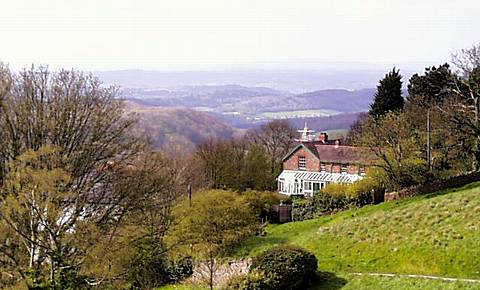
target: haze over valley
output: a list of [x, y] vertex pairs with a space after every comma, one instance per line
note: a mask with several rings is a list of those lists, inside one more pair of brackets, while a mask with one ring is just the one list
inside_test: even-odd
[[188, 147], [193, 148], [207, 139], [228, 138], [241, 135], [250, 129], [254, 129], [271, 120], [286, 119], [295, 127], [303, 127], [306, 121], [309, 127], [317, 131], [334, 130], [338, 133], [346, 130], [357, 118], [359, 113], [367, 111], [373, 98], [377, 79], [382, 76], [382, 72], [373, 70], [349, 71], [338, 70], [326, 71], [202, 71], [176, 72], [131, 70], [124, 71], [95, 72], [105, 83], [120, 86], [120, 96], [128, 101], [127, 108], [139, 115], [140, 128], [151, 137], [153, 143], [157, 148], [181, 144]]

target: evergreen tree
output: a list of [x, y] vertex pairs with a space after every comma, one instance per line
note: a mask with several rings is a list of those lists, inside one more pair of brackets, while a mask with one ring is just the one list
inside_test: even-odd
[[424, 75], [415, 74], [410, 78], [408, 86], [408, 95], [407, 100], [418, 105], [426, 107], [431, 107], [436, 104], [441, 104], [448, 96], [455, 81], [455, 76], [450, 69], [449, 65], [446, 63], [437, 67], [434, 66], [426, 68]]
[[397, 111], [403, 109], [404, 104], [404, 100], [402, 96], [402, 77], [399, 72], [400, 71], [393, 68], [392, 71], [387, 74], [384, 79], [382, 79], [377, 87], [377, 92], [375, 95], [373, 104], [371, 104], [369, 114], [375, 118], [381, 117], [392, 111]]

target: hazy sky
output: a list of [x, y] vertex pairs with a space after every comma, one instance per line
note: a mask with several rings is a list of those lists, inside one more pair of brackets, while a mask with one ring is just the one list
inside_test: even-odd
[[150, 1], [102, 0], [44, 0], [0, 0], [0, 60], [14, 67], [20, 67], [33, 63], [61, 67], [98, 70], [113, 69], [170, 69], [279, 68], [319, 68], [322, 64], [360, 67], [371, 64], [407, 66], [422, 66], [448, 61], [452, 51], [480, 42], [480, 0], [474, 0], [291, 0], [154, 0]]

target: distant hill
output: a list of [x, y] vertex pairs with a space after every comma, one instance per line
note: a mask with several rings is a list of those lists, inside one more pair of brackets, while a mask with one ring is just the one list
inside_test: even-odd
[[[323, 131], [342, 129], [348, 129], [357, 119], [361, 113], [342, 113], [331, 116], [317, 117], [293, 118], [287, 119], [294, 128], [303, 128], [306, 122], [308, 127], [318, 132]], [[261, 120], [255, 121], [245, 119], [237, 116], [217, 114], [215, 113], [208, 113], [213, 116], [218, 120], [233, 127], [245, 129], [258, 128], [262, 125], [270, 121], [271, 120]]]
[[375, 89], [350, 90], [338, 89], [321, 90], [297, 95], [288, 92], [262, 87], [247, 87], [236, 85], [225, 85], [221, 86], [203, 86], [183, 87], [175, 90], [123, 89], [122, 96], [127, 99], [150, 106], [178, 107], [179, 106], [217, 113], [232, 114], [237, 114], [253, 118], [266, 118], [260, 114], [267, 112], [286, 112], [320, 110], [326, 114], [367, 111], [373, 99]]
[[124, 88], [121, 93], [124, 98], [131, 100], [139, 101], [152, 106], [171, 106], [176, 107], [181, 106], [193, 108], [197, 107], [204, 108], [208, 108], [214, 111], [230, 111], [230, 106], [236, 102], [247, 100], [252, 98], [268, 96], [273, 97], [289, 96], [292, 93], [279, 91], [274, 89], [263, 87], [248, 87], [236, 85], [223, 85], [221, 86], [185, 86], [172, 90], [158, 89], [146, 89]]
[[123, 89], [123, 95], [127, 100], [127, 109], [139, 114], [139, 129], [149, 135], [154, 146], [158, 148], [164, 148], [170, 146], [181, 146], [192, 149], [197, 145], [210, 138], [219, 139], [232, 137], [253, 128], [257, 128], [263, 124], [274, 119], [288, 119], [294, 128], [303, 128], [305, 121], [310, 128], [319, 131], [346, 129], [357, 119], [359, 112], [367, 110], [375, 91], [371, 89], [352, 91], [336, 89], [316, 91], [298, 95], [263, 87], [246, 87], [235, 85], [224, 86], [205, 86], [185, 87], [174, 90]]
[[127, 112], [133, 112], [137, 114], [139, 121], [137, 129], [141, 132], [150, 137], [153, 146], [157, 148], [179, 147], [189, 149], [193, 149], [197, 145], [210, 138], [217, 139], [231, 138], [237, 134], [241, 134], [242, 130], [235, 128], [220, 121], [213, 116], [207, 113], [184, 108], [147, 107], [131, 102], [127, 102]]
[[336, 130], [346, 130], [356, 120], [359, 112], [368, 110], [376, 89], [349, 90], [339, 89], [320, 90], [301, 94], [295, 94], [266, 87], [249, 87], [237, 85], [202, 85], [200, 86], [185, 86], [174, 89], [161, 89], [127, 88], [122, 89], [122, 97], [127, 100], [127, 110], [139, 113], [139, 129], [149, 135], [155, 147], [162, 148], [175, 145], [192, 148], [210, 138], [220, 139], [229, 138], [253, 128], [257, 128], [263, 124], [274, 119], [288, 119], [294, 128], [303, 128], [305, 121], [309, 127], [317, 131]]
[[288, 119], [291, 125], [296, 128], [302, 128], [306, 122], [309, 128], [315, 130], [316, 132], [332, 130], [343, 129], [349, 129], [351, 125], [355, 122], [361, 113], [344, 113], [340, 114], [331, 116], [316, 118], [300, 118]]
[[[319, 67], [319, 70], [235, 70], [201, 71], [158, 71], [136, 70], [106, 71], [98, 71], [92, 72], [96, 75], [106, 84], [112, 84], [127, 88], [160, 89], [173, 89], [184, 86], [214, 85], [217, 86], [231, 84], [236, 84], [249, 87], [267, 87], [283, 91], [289, 91], [296, 94], [301, 93], [332, 88], [354, 90], [375, 87], [385, 74], [391, 68], [352, 69], [351, 67], [340, 69], [330, 69]], [[401, 71], [406, 80], [412, 73], [408, 71]]]
[[365, 89], [349, 91], [350, 90], [331, 89], [326, 90], [321, 90], [298, 95], [296, 97], [314, 102], [319, 107], [345, 112], [364, 111], [368, 110], [369, 106], [377, 89]]

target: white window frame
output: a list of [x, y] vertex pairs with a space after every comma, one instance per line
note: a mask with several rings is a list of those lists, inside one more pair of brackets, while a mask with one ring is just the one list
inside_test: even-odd
[[305, 171], [306, 169], [306, 157], [304, 156], [299, 156], [298, 159], [298, 170]]

